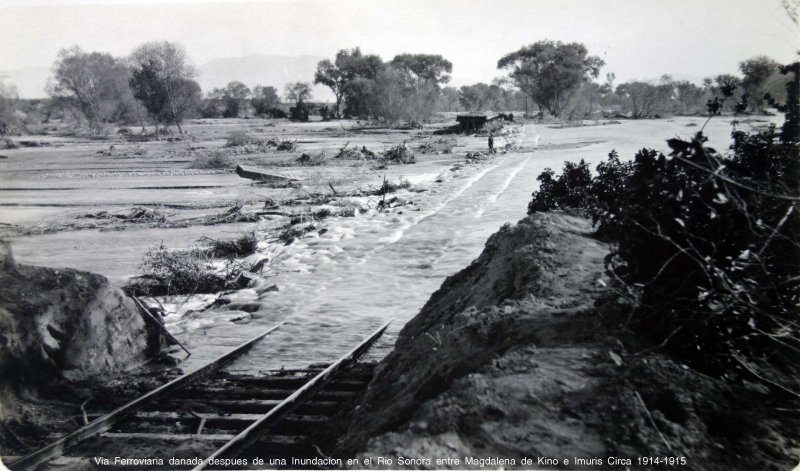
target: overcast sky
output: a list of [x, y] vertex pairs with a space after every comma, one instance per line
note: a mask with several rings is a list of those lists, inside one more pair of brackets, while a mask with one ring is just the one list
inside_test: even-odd
[[164, 39], [182, 43], [198, 66], [214, 58], [243, 56], [254, 53], [333, 56], [338, 49], [358, 46], [387, 60], [402, 52], [442, 54], [454, 63], [454, 85], [490, 80], [499, 75], [495, 64], [502, 55], [541, 39], [583, 42], [591, 52], [607, 61], [602, 74], [614, 72], [619, 80], [656, 78], [663, 73], [698, 77], [735, 72], [740, 60], [764, 53], [784, 63], [793, 60], [794, 51], [800, 48], [800, 28], [789, 20], [779, 0], [404, 0], [364, 0], [172, 1], [0, 0], [0, 70], [51, 66], [59, 49], [78, 43], [84, 50], [106, 51], [122, 57], [141, 42]]

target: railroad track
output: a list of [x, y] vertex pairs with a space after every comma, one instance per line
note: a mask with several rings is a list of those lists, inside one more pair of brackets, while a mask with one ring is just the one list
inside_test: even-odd
[[278, 370], [262, 375], [231, 374], [224, 368], [247, 352], [259, 341], [282, 326], [284, 321], [205, 365], [179, 377], [107, 413], [86, 414], [91, 420], [84, 426], [9, 464], [11, 471], [42, 469], [178, 469], [311, 468], [310, 461], [294, 461], [326, 458], [319, 445], [336, 437], [334, 418], [348, 409], [367, 386], [374, 365], [356, 363], [383, 333], [391, 321], [387, 322], [333, 363], [296, 370]]

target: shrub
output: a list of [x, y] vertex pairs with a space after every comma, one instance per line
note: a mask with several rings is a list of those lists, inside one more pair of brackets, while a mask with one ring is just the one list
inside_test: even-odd
[[[641, 149], [631, 162], [621, 163], [614, 151], [597, 169], [599, 174], [590, 180], [585, 164], [566, 164], [564, 174], [556, 178], [551, 169], [539, 176], [541, 185], [529, 207], [529, 212], [574, 207], [587, 208], [604, 233], [614, 237], [616, 248], [607, 258], [607, 269], [636, 299], [636, 308], [629, 323], [643, 338], [689, 362], [723, 376], [739, 369], [744, 361], [762, 361], [780, 368], [795, 366], [800, 358], [800, 316], [797, 309], [800, 292], [800, 221], [797, 205], [800, 200], [800, 154], [797, 130], [800, 126], [800, 103], [786, 105], [786, 123], [781, 133], [774, 126], [765, 131], [749, 133], [734, 130], [731, 151], [723, 155], [707, 145], [707, 138], [700, 131], [690, 140], [671, 139], [666, 142], [673, 151], [667, 156], [652, 149]], [[709, 115], [716, 115], [724, 100], [709, 100]], [[797, 96], [798, 81], [793, 81], [788, 95]]]
[[197, 169], [228, 169], [234, 167], [235, 163], [229, 156], [221, 152], [211, 152], [213, 153], [198, 155], [190, 166], [190, 168]]
[[528, 210], [529, 214], [536, 211], [545, 211], [572, 208], [586, 208], [591, 199], [591, 194], [592, 177], [587, 163], [582, 159], [578, 165], [571, 162], [565, 162], [563, 173], [555, 179], [555, 172], [548, 168], [536, 178], [540, 183], [540, 191], [533, 193], [533, 200], [529, 203]]
[[1, 137], [0, 140], [0, 149], [14, 149], [20, 146], [16, 143], [11, 139], [7, 137]]
[[243, 131], [234, 131], [229, 134], [226, 141], [225, 147], [238, 147], [248, 145], [261, 145], [265, 143], [264, 139], [260, 139], [250, 135]]

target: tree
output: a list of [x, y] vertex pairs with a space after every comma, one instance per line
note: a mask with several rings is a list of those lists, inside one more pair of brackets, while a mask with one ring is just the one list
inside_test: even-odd
[[[334, 94], [336, 100], [335, 115], [337, 119], [341, 118], [341, 105], [344, 94], [344, 88], [346, 84], [346, 77], [344, 71], [328, 59], [324, 59], [318, 63], [314, 81], [315, 84], [321, 84], [330, 88]], [[347, 51], [340, 51], [337, 57], [341, 54]]]
[[109, 54], [96, 52], [84, 53], [78, 46], [67, 49], [62, 49], [53, 67], [54, 76], [48, 88], [48, 93], [54, 98], [78, 111], [94, 127], [98, 127], [105, 122], [128, 121], [132, 118], [135, 105], [127, 83], [131, 72], [126, 65]]
[[448, 74], [452, 72], [452, 63], [440, 55], [422, 54], [410, 54], [406, 53], [395, 56], [391, 63], [396, 68], [410, 74], [416, 88], [419, 88], [421, 84], [426, 83], [437, 87], [441, 84], [449, 82], [450, 78]]
[[297, 107], [299, 105], [312, 97], [311, 88], [308, 83], [300, 82], [286, 84], [284, 93], [287, 100], [294, 102]]
[[763, 97], [766, 91], [765, 86], [769, 78], [778, 72], [779, 64], [771, 58], [762, 55], [743, 61], [739, 63], [739, 68], [743, 76], [741, 85], [747, 95], [751, 111], [763, 111], [763, 107], [765, 102]]
[[6, 85], [0, 77], [0, 135], [10, 134], [19, 124], [16, 115], [17, 92], [15, 87], [12, 85]]
[[308, 99], [312, 98], [310, 85], [308, 83], [300, 82], [293, 82], [295, 83], [290, 83], [285, 86], [285, 96], [287, 100], [295, 103], [295, 106], [290, 107], [289, 111], [291, 119], [303, 121], [308, 121], [309, 110], [305, 102]]
[[370, 116], [370, 109], [366, 102], [373, 87], [373, 81], [383, 69], [384, 63], [379, 56], [370, 54], [364, 55], [358, 47], [351, 50], [341, 50], [336, 54], [335, 65], [342, 71], [343, 77], [342, 95], [345, 106], [344, 115], [366, 117]]
[[686, 113], [702, 110], [704, 99], [706, 93], [704, 89], [688, 81], [687, 80], [674, 82], [676, 98], [681, 112]]
[[257, 85], [253, 90], [253, 96], [251, 100], [251, 104], [257, 116], [275, 115], [275, 111], [280, 103], [280, 100], [276, 88], [271, 86], [265, 86]]
[[184, 119], [193, 115], [197, 109], [201, 107], [202, 98], [199, 84], [191, 79], [178, 78], [171, 81], [171, 86], [169, 90], [156, 71], [156, 67], [148, 64], [134, 70], [130, 82], [130, 86], [135, 98], [143, 103], [144, 107], [156, 122], [156, 129], [161, 122], [167, 123], [171, 121], [175, 123], [181, 133], [180, 123]]
[[[178, 129], [179, 133], [183, 134], [180, 123], [184, 117], [179, 111], [188, 111], [190, 103], [179, 103], [179, 99], [195, 101], [195, 107], [199, 99], [194, 93], [195, 85], [199, 94], [199, 85], [191, 80], [196, 76], [196, 69], [190, 64], [184, 48], [179, 44], [164, 41], [146, 43], [136, 48], [131, 54], [129, 59], [134, 70], [141, 73], [135, 77], [139, 80], [148, 79], [150, 83], [134, 83], [132, 78], [131, 87], [144, 92], [160, 93], [159, 100], [165, 99], [170, 118]], [[193, 87], [189, 82], [195, 83]]]
[[443, 87], [440, 93], [436, 108], [437, 111], [446, 112], [460, 111], [462, 109], [460, 105], [458, 88], [447, 86], [449, 87]]
[[206, 98], [202, 100], [202, 104], [200, 108], [200, 113], [203, 118], [218, 118], [223, 116], [224, 112], [225, 89], [219, 88], [215, 88], [206, 94]]
[[649, 83], [640, 81], [634, 81], [617, 85], [616, 94], [628, 99], [633, 119], [638, 119], [648, 117], [652, 114], [659, 99], [659, 91], [658, 87]]
[[223, 97], [224, 107], [223, 116], [227, 118], [233, 118], [238, 117], [242, 109], [246, 106], [247, 102], [251, 95], [251, 92], [249, 88], [241, 82], [237, 81], [233, 81], [228, 83], [223, 93]]
[[556, 118], [560, 115], [572, 94], [577, 90], [582, 82], [598, 76], [601, 67], [606, 63], [597, 56], [589, 56], [586, 47], [579, 43], [566, 43], [544, 40], [524, 47], [515, 52], [503, 56], [498, 62], [498, 68], [509, 70], [509, 77], [517, 87], [529, 96], [540, 108], [544, 108]]
[[459, 90], [459, 102], [466, 111], [473, 111], [478, 112], [499, 109], [503, 99], [502, 89], [498, 86], [484, 83], [477, 83], [472, 85], [462, 86]]

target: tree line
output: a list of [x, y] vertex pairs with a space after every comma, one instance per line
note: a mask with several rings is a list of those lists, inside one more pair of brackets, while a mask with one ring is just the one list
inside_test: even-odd
[[[56, 112], [97, 128], [109, 123], [147, 126], [151, 123], [158, 130], [174, 126], [182, 133], [181, 121], [188, 118], [283, 117], [306, 121], [312, 113], [325, 119], [354, 118], [393, 124], [403, 122], [414, 125], [430, 121], [435, 113], [445, 111], [518, 111], [568, 120], [606, 115], [645, 118], [667, 115], [703, 113], [712, 99], [726, 89], [736, 90], [735, 103], [745, 103], [751, 112], [764, 112], [767, 94], [781, 102], [786, 78], [778, 72], [779, 63], [763, 55], [739, 62], [740, 76], [725, 74], [707, 78], [700, 85], [666, 75], [655, 81], [637, 80], [616, 84], [614, 73], [606, 73], [604, 82], [598, 80], [605, 61], [589, 53], [583, 44], [542, 40], [500, 57], [496, 67], [507, 75], [492, 82], [455, 87], [448, 86], [453, 63], [438, 54], [400, 54], [388, 61], [357, 48], [340, 50], [333, 59], [319, 61], [312, 83], [330, 88], [336, 102], [332, 104], [312, 104], [312, 84], [304, 81], [287, 84], [281, 94], [274, 86], [258, 85], [252, 89], [237, 80], [203, 94], [196, 80], [197, 73], [181, 45], [164, 41], [143, 43], [124, 58], [116, 58], [107, 53], [82, 51], [78, 46], [61, 50], [53, 66], [53, 75], [47, 87], [49, 102], [30, 101], [24, 111], [33, 112], [45, 122]], [[0, 133], [7, 134], [19, 128], [26, 117], [12, 87], [0, 84]]]

